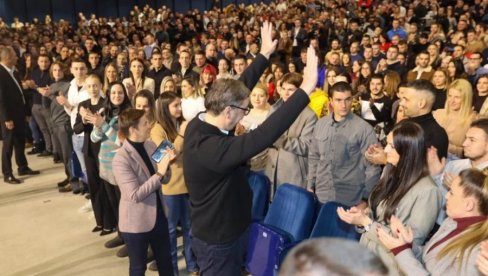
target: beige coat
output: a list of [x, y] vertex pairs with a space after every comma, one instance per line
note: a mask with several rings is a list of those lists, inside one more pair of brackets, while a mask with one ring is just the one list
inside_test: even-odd
[[[188, 190], [184, 179], [183, 170], [183, 137], [177, 136], [174, 142], [176, 158], [172, 162], [170, 166], [172, 174], [171, 178], [168, 184], [162, 186], [162, 191], [164, 195], [172, 195], [187, 194]], [[168, 139], [167, 134], [159, 123], [155, 123], [151, 131], [150, 136], [152, 141], [157, 145], [158, 145], [164, 140]]]
[[480, 248], [480, 243], [473, 248], [470, 253], [466, 251], [460, 267], [458, 265], [458, 256], [447, 256], [437, 260], [437, 256], [442, 249], [449, 243], [447, 242], [443, 242], [431, 250], [431, 247], [450, 233], [456, 228], [457, 222], [449, 218], [447, 218], [436, 233], [423, 249], [422, 262], [419, 261], [414, 255], [411, 249], [404, 250], [394, 257], [404, 273], [410, 276], [436, 275], [443, 276], [452, 276], [465, 275], [474, 276], [481, 275], [476, 267], [476, 259], [479, 254]]
[[[282, 184], [287, 183], [306, 188], [307, 183], [308, 165], [308, 147], [310, 146], [313, 132], [317, 117], [311, 108], [307, 106], [290, 127], [273, 145], [268, 151], [268, 156], [265, 173], [271, 181], [275, 188]], [[278, 101], [272, 108], [270, 114], [275, 110], [280, 107], [283, 101]]]
[[458, 113], [454, 112], [447, 114], [446, 109], [438, 109], [433, 112], [433, 115], [438, 124], [443, 128], [444, 128], [448, 136], [449, 141], [448, 152], [461, 158], [463, 155], [463, 149], [462, 145], [465, 139], [465, 135], [471, 123], [475, 118], [476, 114], [473, 112], [471, 116], [466, 120], [462, 121]]
[[[414, 234], [413, 248], [419, 259], [421, 252], [420, 247], [423, 243], [425, 239], [432, 229], [434, 225], [442, 204], [442, 197], [441, 193], [430, 176], [426, 176], [418, 181], [405, 195], [399, 203], [395, 214], [403, 223], [411, 226], [413, 230]], [[364, 233], [361, 237], [360, 243], [364, 245], [378, 255], [389, 269], [391, 275], [401, 275], [393, 255], [377, 238], [376, 229], [379, 225], [388, 232], [392, 231], [384, 220], [383, 215], [385, 210], [384, 205], [377, 206], [375, 221], [369, 231]]]

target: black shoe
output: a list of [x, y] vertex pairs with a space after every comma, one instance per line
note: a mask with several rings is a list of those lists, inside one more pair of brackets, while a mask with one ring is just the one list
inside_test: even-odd
[[91, 232], [98, 232], [103, 230], [103, 228], [99, 226], [97, 226], [91, 230], [93, 231]]
[[20, 176], [27, 175], [36, 175], [40, 174], [40, 171], [36, 171], [29, 168], [26, 168], [26, 169], [18, 171], [18, 173]]
[[104, 229], [102, 230], [100, 234], [100, 236], [108, 235], [109, 234], [114, 233], [116, 229], [114, 228], [108, 230]]
[[27, 153], [28, 155], [32, 155], [41, 153], [41, 150], [37, 147], [32, 147], [32, 149], [28, 152]]
[[48, 157], [53, 155], [53, 153], [49, 151], [44, 151], [36, 156], [41, 157]]
[[72, 190], [71, 184], [68, 183], [68, 184], [63, 187], [61, 187], [57, 190], [61, 193], [65, 193], [73, 191]]
[[118, 235], [116, 237], [111, 240], [108, 241], [103, 245], [107, 248], [114, 248], [125, 244], [124, 243], [123, 238]]
[[158, 271], [157, 265], [156, 261], [152, 261], [149, 266], [148, 269], [152, 271]]
[[116, 254], [117, 257], [123, 258], [128, 256], [128, 249], [127, 245], [125, 245], [119, 249]]
[[77, 195], [81, 193], [83, 191], [80, 189], [73, 189], [73, 194]]
[[62, 181], [57, 183], [57, 187], [60, 188], [64, 187], [68, 184], [70, 183], [69, 180], [70, 179], [66, 179]]
[[14, 184], [21, 184], [22, 182], [21, 180], [17, 179], [12, 175], [7, 175], [9, 176], [4, 176], [4, 181], [5, 183]]

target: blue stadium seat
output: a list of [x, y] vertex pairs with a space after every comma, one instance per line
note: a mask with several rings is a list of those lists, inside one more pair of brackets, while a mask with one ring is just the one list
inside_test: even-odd
[[317, 202], [314, 194], [311, 193], [302, 188], [288, 184], [283, 184], [278, 189], [263, 223], [254, 223], [251, 225], [246, 263], [246, 268], [248, 272], [255, 276], [270, 276], [275, 275], [279, 267], [282, 252], [290, 245], [309, 237], [313, 225], [313, 221]]
[[253, 193], [252, 208], [252, 220], [258, 222], [262, 222], [265, 216], [268, 209], [269, 201], [268, 203], [270, 188], [270, 182], [268, 178], [264, 174], [256, 172], [250, 172], [248, 179], [248, 181]]
[[326, 202], [321, 208], [312, 231], [310, 238], [325, 237], [339, 237], [347, 239], [355, 240], [359, 240], [360, 236], [353, 225], [348, 224], [344, 222], [338, 217], [337, 212], [337, 207], [342, 207], [348, 209], [351, 207], [335, 202]]

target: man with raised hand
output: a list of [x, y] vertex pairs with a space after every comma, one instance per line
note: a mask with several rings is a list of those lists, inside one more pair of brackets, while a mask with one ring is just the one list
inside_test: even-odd
[[261, 29], [262, 48], [260, 53], [243, 74], [240, 80], [222, 79], [216, 81], [206, 96], [205, 105], [207, 111], [190, 122], [185, 132], [184, 157], [184, 173], [190, 196], [192, 219], [192, 247], [196, 256], [201, 275], [240, 275], [248, 238], [248, 228], [251, 222], [252, 193], [247, 180], [249, 169], [247, 165], [248, 160], [268, 147], [287, 130], [310, 101], [308, 95], [316, 88], [318, 59], [313, 48], [309, 47], [303, 81], [298, 90], [274, 113], [254, 131], [240, 136], [233, 136], [233, 130], [236, 125], [249, 110], [249, 87], [253, 87], [268, 64], [269, 57], [275, 50], [278, 41], [272, 39], [272, 25], [266, 21]]

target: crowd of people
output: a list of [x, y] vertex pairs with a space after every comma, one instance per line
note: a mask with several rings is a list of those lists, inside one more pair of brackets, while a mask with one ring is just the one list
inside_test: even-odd
[[[14, 150], [20, 176], [41, 173], [28, 167], [24, 152], [26, 145], [33, 145], [28, 153], [63, 164], [66, 177], [57, 184], [59, 191], [85, 195], [89, 200], [86, 207], [94, 212], [96, 224], [92, 231], [105, 235], [118, 232], [105, 246], [109, 248], [122, 246], [117, 255], [130, 257], [130, 275], [144, 275], [148, 253], [156, 260], [148, 267], [164, 275], [178, 275], [176, 235], [182, 234], [187, 272], [196, 275], [240, 275], [251, 219], [251, 191], [246, 181], [249, 169], [266, 175], [271, 182], [270, 201], [281, 184], [290, 183], [314, 193], [320, 203], [334, 201], [350, 207], [336, 210], [341, 220], [355, 226], [362, 234], [360, 243], [378, 256], [390, 275], [488, 275], [488, 146], [488, 1], [342, 1], [277, 0], [268, 4], [230, 5], [222, 9], [176, 13], [167, 8], [134, 7], [126, 18], [101, 18], [79, 14], [77, 22], [54, 21], [47, 15], [43, 21], [21, 22], [16, 17], [10, 25], [0, 19], [0, 120], [3, 143], [2, 168], [5, 183], [21, 184], [12, 171], [12, 155]], [[331, 269], [312, 262], [308, 267], [290, 257], [286, 271]], [[158, 163], [151, 156], [160, 143], [172, 144]], [[74, 161], [80, 163], [80, 172], [76, 172]]]

